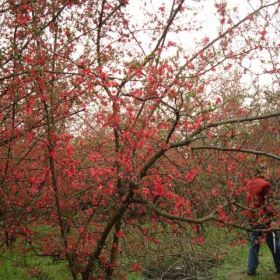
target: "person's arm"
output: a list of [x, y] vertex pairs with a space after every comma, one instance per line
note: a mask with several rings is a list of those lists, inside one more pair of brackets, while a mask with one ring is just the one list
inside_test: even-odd
[[262, 190], [262, 194], [264, 197], [268, 197], [270, 193], [271, 185], [268, 181], [267, 181], [265, 185], [264, 185]]

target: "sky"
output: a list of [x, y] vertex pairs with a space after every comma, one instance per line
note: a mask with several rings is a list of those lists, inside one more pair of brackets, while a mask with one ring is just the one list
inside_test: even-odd
[[[200, 32], [182, 33], [178, 35], [172, 34], [169, 35], [169, 39], [179, 42], [182, 47], [187, 51], [192, 48], [193, 44], [192, 45], [193, 40], [199, 40], [206, 36], [209, 36], [210, 41], [214, 39], [218, 36], [218, 32], [219, 20], [216, 13], [215, 3], [226, 2], [228, 8], [237, 7], [236, 16], [237, 16], [236, 21], [243, 18], [261, 5], [261, 2], [266, 3], [271, 3], [275, 1], [271, 0], [249, 0], [251, 1], [241, 0], [185, 0], [185, 6], [192, 5], [196, 7], [198, 11], [196, 18], [200, 21], [202, 28]], [[127, 8], [132, 17], [132, 22], [140, 23], [140, 26], [146, 20], [143, 14], [143, 8], [151, 9], [158, 12], [159, 7], [163, 4], [165, 5], [167, 10], [170, 10], [173, 0], [148, 0], [146, 6], [142, 3], [146, 2], [142, 0], [130, 0]], [[244, 63], [246, 67], [250, 67], [257, 72], [261, 72], [263, 65], [259, 60], [249, 62], [245, 60]], [[271, 84], [271, 77], [265, 75], [260, 78], [260, 84], [267, 85]], [[249, 82], [250, 77], [245, 77], [245, 82]], [[145, 38], [143, 41], [143, 36], [139, 35], [145, 45]], [[274, 39], [279, 40], [280, 35]], [[147, 36], [146, 41], [150, 40]]]

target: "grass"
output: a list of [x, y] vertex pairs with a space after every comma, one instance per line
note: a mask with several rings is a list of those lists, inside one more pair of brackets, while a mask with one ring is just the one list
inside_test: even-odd
[[[54, 262], [53, 258], [49, 257], [37, 256], [33, 251], [29, 249], [29, 245], [25, 243], [25, 240], [18, 239], [16, 243], [10, 248], [3, 247], [0, 253], [0, 279], [3, 280], [68, 280], [72, 279], [71, 274], [67, 266], [66, 262]], [[41, 237], [42, 237], [50, 233], [55, 233], [55, 229], [47, 225], [42, 225], [33, 229], [39, 241]], [[37, 243], [35, 238], [35, 244]]]
[[[145, 251], [142, 252], [141, 243], [137, 235], [131, 234], [128, 241], [129, 244], [124, 244], [131, 250], [126, 251], [121, 261], [121, 269], [129, 271], [126, 280], [144, 280], [145, 278], [139, 273], [131, 271], [131, 264], [138, 261], [144, 269], [149, 267], [157, 269], [161, 266], [169, 267], [176, 259], [169, 259], [172, 255], [167, 253], [175, 253], [179, 250], [181, 252], [190, 253], [190, 248], [194, 248], [194, 252], [199, 253], [203, 252], [211, 258], [219, 257], [218, 265], [211, 270], [208, 275], [214, 280], [248, 280], [252, 279], [259, 280], [280, 280], [280, 276], [274, 274], [274, 266], [271, 254], [268, 248], [265, 244], [261, 246], [260, 255], [260, 264], [258, 268], [256, 276], [247, 276], [246, 272], [248, 248], [246, 244], [233, 247], [228, 246], [231, 242], [238, 239], [235, 232], [229, 232], [221, 228], [216, 228], [208, 227], [205, 233], [205, 243], [202, 245], [190, 245], [190, 239], [180, 240], [176, 243], [174, 237], [168, 236], [164, 237], [161, 243], [157, 245], [153, 243], [149, 244]], [[0, 280], [72, 280], [68, 267], [65, 262], [54, 262], [52, 258], [35, 256], [31, 251], [24, 256], [15, 246], [13, 249], [6, 249], [1, 252], [0, 257]], [[160, 255], [165, 255], [164, 259]], [[41, 233], [45, 230], [42, 228]]]
[[24, 256], [18, 252], [14, 249], [12, 250], [6, 250], [1, 254], [0, 259], [0, 280], [32, 280], [36, 279], [41, 280], [70, 280], [71, 276], [67, 267], [65, 263], [54, 263], [52, 259], [48, 257], [40, 257], [30, 254]]
[[251, 279], [260, 280], [274, 280], [278, 279], [280, 280], [280, 276], [274, 273], [275, 270], [273, 262], [272, 256], [267, 246], [264, 243], [261, 247], [259, 257], [260, 263], [255, 276], [249, 276], [246, 274], [248, 247], [247, 245], [240, 245], [233, 248], [229, 248], [227, 254], [223, 258], [220, 266], [213, 269], [214, 279], [217, 280], [247, 280]]
[[130, 273], [128, 276], [127, 280], [145, 280], [145, 278], [143, 278], [140, 274], [136, 273]]

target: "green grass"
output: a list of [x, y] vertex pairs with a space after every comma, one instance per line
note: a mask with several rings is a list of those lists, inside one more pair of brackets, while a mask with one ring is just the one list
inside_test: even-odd
[[[271, 254], [266, 244], [262, 244], [260, 252], [260, 264], [257, 271], [257, 275], [253, 277], [246, 274], [248, 247], [247, 245], [239, 245], [232, 248], [228, 245], [233, 241], [239, 239], [234, 231], [228, 231], [221, 228], [207, 227], [205, 234], [205, 243], [202, 245], [191, 245], [197, 254], [203, 252], [210, 257], [221, 259], [217, 262], [218, 266], [209, 271], [209, 276], [213, 275], [213, 280], [247, 280], [251, 279], [262, 280], [280, 280], [280, 276], [274, 274], [274, 266]], [[1, 252], [0, 257], [0, 280], [72, 280], [68, 267], [65, 262], [53, 262], [52, 258], [35, 256], [33, 252], [29, 252], [25, 257], [16, 247], [10, 250], [6, 249]], [[138, 235], [131, 235], [129, 241], [131, 247], [128, 255], [124, 254], [120, 260], [121, 264], [120, 270], [130, 271], [127, 276], [127, 280], [144, 280], [145, 278], [139, 273], [135, 273], [131, 271], [131, 264], [135, 262], [139, 262], [143, 268], [159, 268], [159, 266], [164, 266], [168, 267], [176, 260], [166, 256], [158, 262], [156, 261], [162, 253], [166, 254], [175, 252], [190, 253], [190, 243], [189, 239], [181, 239], [179, 243], [181, 247], [177, 247], [178, 243], [172, 241], [171, 235], [163, 238], [163, 243], [156, 245], [152, 243], [148, 246], [144, 259], [140, 257], [143, 252], [137, 243]], [[49, 228], [41, 228], [39, 233], [43, 234]], [[162, 236], [156, 236], [161, 238]]]
[[130, 280], [145, 280], [142, 276], [137, 273], [131, 273], [129, 274], [127, 279]]
[[67, 267], [65, 263], [54, 263], [51, 258], [45, 257], [40, 257], [30, 254], [26, 256], [23, 256], [14, 250], [6, 250], [0, 257], [0, 280], [32, 280], [36, 279], [41, 280], [67, 280], [72, 278]]
[[[68, 280], [72, 279], [71, 274], [67, 266], [66, 262], [54, 262], [51, 257], [45, 257], [37, 256], [34, 252], [30, 250], [28, 252], [25, 249], [29, 249], [29, 245], [22, 240], [18, 239], [16, 243], [9, 249], [5, 248], [2, 248], [0, 254], [0, 280]], [[55, 229], [47, 225], [42, 225], [33, 229], [37, 234], [37, 239], [39, 239], [47, 234], [56, 232]], [[23, 253], [22, 250], [26, 251], [26, 253]]]
[[261, 247], [259, 257], [260, 263], [255, 276], [248, 276], [246, 273], [247, 262], [248, 250], [248, 246], [244, 245], [242, 246], [240, 245], [234, 248], [228, 248], [227, 254], [223, 258], [219, 267], [213, 269], [214, 277], [215, 280], [247, 280], [251, 279], [260, 280], [273, 280], [280, 279], [280, 276], [274, 274], [275, 269], [274, 266], [272, 256], [267, 246], [264, 243]]

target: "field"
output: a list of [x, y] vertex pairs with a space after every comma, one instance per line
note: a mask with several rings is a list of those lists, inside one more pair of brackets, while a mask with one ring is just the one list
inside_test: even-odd
[[[124, 252], [121, 258], [120, 267], [116, 272], [114, 279], [142, 280], [147, 279], [187, 279], [204, 280], [208, 279], [219, 280], [245, 280], [249, 279], [264, 280], [276, 280], [280, 278], [275, 272], [271, 255], [267, 246], [263, 245], [260, 252], [260, 264], [256, 276], [247, 276], [246, 272], [247, 256], [247, 245], [245, 241], [238, 245], [232, 246], [233, 242], [238, 240], [235, 233], [214, 229], [209, 229], [205, 233], [205, 240], [199, 244], [190, 242], [187, 235], [176, 237], [170, 235], [164, 236], [158, 234], [159, 240], [162, 239], [159, 243], [148, 242], [143, 248], [142, 242], [135, 233], [131, 234], [129, 242], [123, 244]], [[26, 250], [25, 254], [22, 253], [22, 249], [15, 244], [12, 248], [8, 248], [3, 249], [0, 257], [0, 280], [70, 280], [71, 276], [65, 262], [48, 257], [43, 257], [37, 256], [30, 250]], [[133, 272], [129, 269], [134, 262], [141, 263], [141, 271], [137, 272]], [[185, 278], [188, 275], [195, 275], [196, 278]]]

